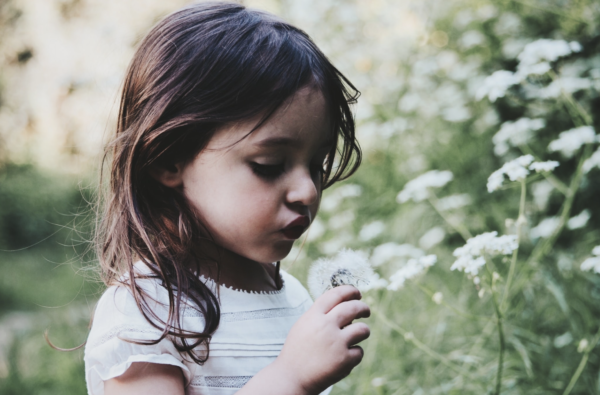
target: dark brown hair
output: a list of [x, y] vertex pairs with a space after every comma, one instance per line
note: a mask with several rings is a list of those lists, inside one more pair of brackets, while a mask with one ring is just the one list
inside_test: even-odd
[[[149, 175], [150, 166], [169, 167], [176, 163], [192, 160], [211, 138], [216, 130], [232, 122], [262, 116], [261, 124], [287, 99], [303, 87], [310, 85], [321, 91], [325, 97], [336, 141], [324, 163], [323, 184], [325, 188], [353, 173], [360, 164], [361, 152], [355, 137], [355, 127], [350, 105], [356, 101], [359, 93], [345, 77], [334, 67], [305, 33], [272, 15], [233, 3], [210, 2], [192, 5], [168, 16], [158, 23], [141, 42], [128, 69], [124, 83], [115, 140], [108, 146], [105, 158], [110, 157], [110, 179], [100, 203], [96, 240], [103, 279], [107, 285], [122, 284], [129, 288], [146, 319], [163, 332], [161, 338], [141, 344], [156, 344], [167, 336], [175, 338], [178, 351], [187, 353], [195, 362], [202, 363], [208, 358], [208, 353], [196, 354], [193, 349], [203, 344], [207, 350], [211, 335], [218, 327], [220, 314], [218, 298], [199, 278], [202, 253], [196, 246], [203, 227], [181, 192], [164, 186]], [[144, 277], [134, 271], [133, 263], [141, 259], [153, 272], [149, 277], [159, 279], [169, 295], [169, 315], [165, 323], [150, 309], [149, 296], [136, 281]], [[178, 312], [186, 300], [191, 301], [205, 318], [204, 332], [198, 333], [183, 330]]]

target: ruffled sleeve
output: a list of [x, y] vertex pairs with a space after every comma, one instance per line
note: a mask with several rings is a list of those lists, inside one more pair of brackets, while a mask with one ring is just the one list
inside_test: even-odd
[[[86, 379], [89, 395], [104, 395], [104, 381], [120, 376], [135, 362], [143, 362], [173, 365], [181, 368], [187, 385], [193, 376], [194, 364], [188, 363], [175, 347], [170, 338], [166, 337], [158, 343], [153, 345], [144, 345], [133, 343], [126, 340], [142, 341], [159, 339], [162, 332], [149, 323], [139, 309], [129, 289], [121, 286], [114, 286], [108, 288], [98, 302], [94, 316], [93, 324], [86, 344], [84, 358]], [[148, 290], [148, 283], [144, 288], [155, 300], [150, 307], [163, 321], [167, 316], [167, 303], [162, 303], [166, 296], [166, 290], [153, 282]]]

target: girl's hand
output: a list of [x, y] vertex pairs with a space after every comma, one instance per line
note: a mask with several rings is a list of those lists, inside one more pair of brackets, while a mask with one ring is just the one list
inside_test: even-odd
[[352, 323], [353, 320], [370, 316], [370, 309], [366, 304], [360, 301], [361, 295], [359, 290], [351, 286], [346, 285], [329, 290], [316, 300], [311, 308], [305, 312], [292, 328], [281, 352], [274, 365], [305, 394], [317, 394], [347, 376], [351, 371], [362, 359], [364, 353], [361, 347], [355, 345], [368, 338], [370, 334], [369, 328], [364, 322]]

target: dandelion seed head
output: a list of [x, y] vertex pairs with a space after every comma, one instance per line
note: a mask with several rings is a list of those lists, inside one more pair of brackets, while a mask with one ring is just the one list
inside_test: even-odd
[[372, 269], [366, 257], [366, 254], [348, 249], [342, 249], [339, 253], [332, 258], [322, 258], [316, 261], [310, 268], [308, 278], [308, 284], [310, 292], [315, 299], [328, 290], [341, 285], [351, 285], [360, 289], [362, 285], [368, 285], [370, 279], [375, 277]]
[[397, 199], [398, 203], [404, 203], [410, 200], [417, 202], [422, 201], [430, 197], [430, 193], [429, 188], [438, 188], [444, 186], [453, 179], [453, 174], [449, 171], [433, 170], [423, 174], [407, 183], [402, 191], [398, 194]]

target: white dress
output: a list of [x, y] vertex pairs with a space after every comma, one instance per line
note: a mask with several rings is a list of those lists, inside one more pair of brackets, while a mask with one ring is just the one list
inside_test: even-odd
[[[144, 362], [173, 365], [181, 368], [185, 379], [185, 395], [230, 395], [236, 392], [259, 371], [275, 360], [281, 350], [289, 330], [297, 320], [312, 304], [312, 299], [299, 281], [284, 271], [280, 271], [285, 285], [280, 290], [271, 292], [247, 292], [220, 286], [221, 323], [211, 339], [209, 359], [202, 365], [196, 364], [188, 357], [177, 350], [169, 337], [154, 345], [139, 345], [122, 339], [153, 340], [159, 338], [161, 332], [148, 323], [138, 308], [133, 297], [127, 287], [111, 286], [104, 293], [98, 302], [84, 354], [86, 381], [89, 395], [104, 395], [104, 381], [122, 375], [133, 362]], [[156, 280], [145, 279], [135, 281], [158, 302], [151, 305], [154, 312], [164, 320], [167, 316], [168, 293]], [[203, 317], [194, 309], [189, 307], [183, 310], [183, 328], [200, 332], [204, 326]], [[136, 263], [136, 271], [145, 272], [149, 270], [144, 264]], [[216, 291], [216, 284], [208, 279], [206, 283]], [[330, 393], [330, 388], [322, 394]]]

